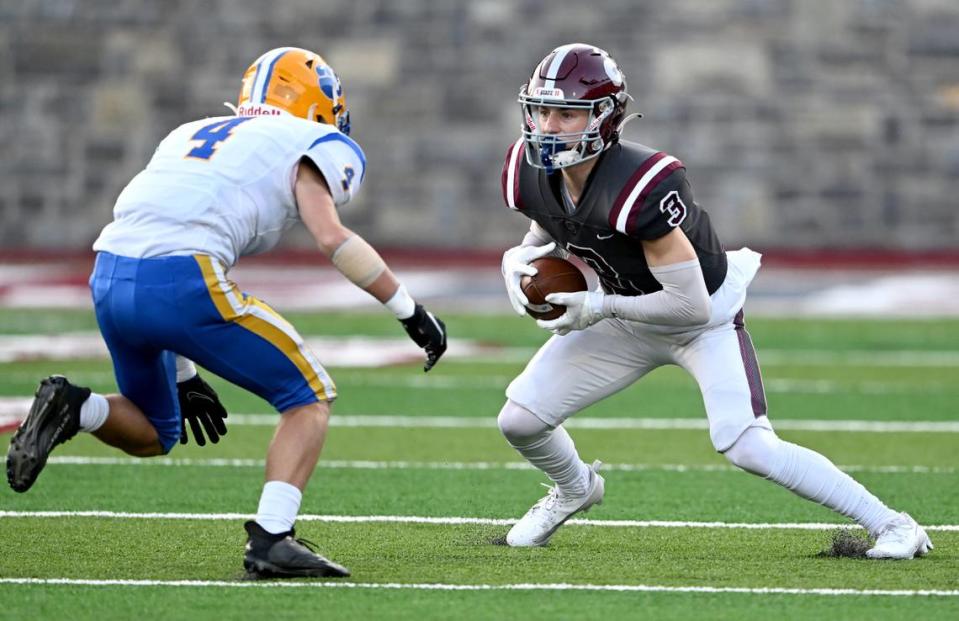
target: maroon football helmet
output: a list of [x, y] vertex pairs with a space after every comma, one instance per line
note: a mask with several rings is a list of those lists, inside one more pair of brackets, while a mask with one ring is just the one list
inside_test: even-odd
[[[525, 141], [527, 159], [530, 165], [551, 171], [580, 163], [595, 157], [618, 139], [619, 129], [624, 119], [626, 105], [630, 97], [627, 92], [625, 76], [607, 52], [592, 45], [574, 43], [557, 47], [541, 61], [534, 70], [528, 83], [522, 87], [518, 99], [523, 111], [523, 134]], [[587, 109], [591, 112], [584, 132], [562, 134], [545, 134], [539, 126], [535, 109], [542, 106]]]

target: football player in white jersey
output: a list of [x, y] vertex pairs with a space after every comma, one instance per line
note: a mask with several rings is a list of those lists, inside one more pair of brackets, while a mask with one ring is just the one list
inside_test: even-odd
[[298, 48], [277, 48], [262, 55], [245, 72], [235, 115], [204, 119], [179, 126], [161, 142], [147, 166], [120, 193], [113, 218], [95, 242], [96, 262], [90, 281], [98, 324], [111, 354], [120, 394], [100, 395], [56, 375], [42, 381], [29, 414], [13, 438], [7, 456], [7, 479], [14, 490], [24, 492], [35, 482], [53, 448], [83, 430], [132, 455], [144, 457], [167, 454], [177, 442], [187, 442], [186, 420], [200, 446], [226, 433], [226, 412], [213, 389], [199, 377], [192, 361], [270, 402], [281, 414], [266, 460], [266, 479], [255, 520], [248, 521], [244, 566], [252, 577], [349, 576], [349, 571], [295, 540], [293, 527], [305, 488], [321, 452], [336, 387], [296, 330], [267, 304], [242, 291], [227, 276], [239, 257], [271, 250], [289, 227], [302, 220], [320, 249], [346, 278], [375, 297], [394, 313], [414, 342], [425, 351], [427, 372], [446, 351], [445, 324], [415, 302], [370, 244], [341, 223], [337, 209], [351, 201], [364, 181], [366, 162], [361, 148], [349, 138], [349, 116], [340, 82], [331, 67], [318, 54]]
[[589, 467], [580, 458], [562, 422], [580, 410], [628, 386], [661, 365], [674, 364], [687, 370], [700, 385], [714, 448], [740, 468], [770, 480], [859, 522], [878, 541], [866, 554], [871, 558], [912, 558], [933, 548], [924, 530], [908, 514], [895, 512], [821, 454], [778, 438], [768, 418], [760, 370], [742, 312], [748, 286], [759, 267], [759, 254], [745, 249], [725, 253], [706, 212], [695, 203], [682, 161], [653, 148], [619, 139], [628, 100], [625, 77], [608, 53], [591, 45], [571, 44], [558, 47], [541, 61], [518, 96], [523, 112], [522, 137], [508, 150], [502, 178], [505, 204], [533, 221], [522, 243], [504, 253], [502, 269], [513, 308], [523, 316], [528, 301], [520, 286], [521, 275], [537, 273], [529, 263], [540, 256], [575, 254], [596, 271], [602, 285], [597, 291], [550, 294], [546, 301], [565, 307], [565, 313], [554, 320], [538, 320], [538, 325], [555, 333], [507, 389], [507, 400], [497, 421], [508, 442], [556, 485], [513, 526], [505, 540], [512, 546], [544, 546], [567, 518], [602, 501], [605, 483], [596, 463]]

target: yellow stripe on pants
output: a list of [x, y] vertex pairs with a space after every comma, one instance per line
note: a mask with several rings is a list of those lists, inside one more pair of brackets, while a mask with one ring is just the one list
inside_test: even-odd
[[211, 298], [224, 321], [235, 323], [264, 339], [279, 349], [299, 370], [310, 387], [320, 400], [331, 401], [336, 397], [335, 385], [305, 346], [293, 327], [275, 311], [266, 304], [252, 296], [244, 296], [235, 283], [220, 277], [218, 265], [214, 265], [214, 259], [206, 255], [195, 255]]

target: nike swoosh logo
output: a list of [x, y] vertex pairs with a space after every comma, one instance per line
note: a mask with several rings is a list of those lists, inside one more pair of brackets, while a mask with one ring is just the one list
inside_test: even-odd
[[188, 401], [199, 400], [207, 401], [212, 403], [213, 399], [207, 395], [200, 393], [192, 391], [188, 391], [186, 394], [186, 398]]
[[605, 240], [609, 239], [613, 237], [614, 233], [612, 233], [608, 235], [603, 236], [605, 235], [596, 234], [597, 239], [601, 240]]

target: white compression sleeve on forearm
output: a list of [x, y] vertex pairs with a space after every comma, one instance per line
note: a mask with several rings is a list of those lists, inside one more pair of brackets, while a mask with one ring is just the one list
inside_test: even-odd
[[365, 288], [375, 281], [386, 269], [386, 264], [373, 247], [358, 235], [353, 235], [341, 243], [333, 252], [330, 258], [335, 267], [352, 282], [361, 288]]
[[605, 316], [661, 325], [684, 326], [692, 326], [704, 324], [709, 320], [711, 303], [698, 258], [684, 262], [650, 268], [651, 273], [664, 286], [661, 291], [638, 296], [606, 295], [603, 304], [603, 312]]

